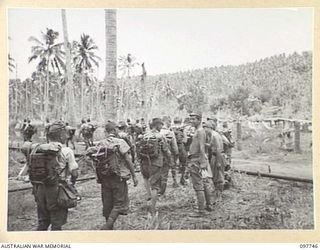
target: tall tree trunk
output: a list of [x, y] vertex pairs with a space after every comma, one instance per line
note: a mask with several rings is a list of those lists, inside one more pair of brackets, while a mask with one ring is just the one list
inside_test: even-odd
[[141, 82], [141, 95], [142, 99], [141, 101], [142, 117], [146, 118], [147, 111], [146, 94], [146, 72], [144, 63], [142, 63], [142, 69]]
[[73, 80], [73, 74], [71, 66], [71, 56], [70, 45], [68, 41], [68, 34], [67, 27], [66, 12], [63, 8], [61, 11], [64, 39], [64, 47], [66, 54], [66, 78], [67, 82], [66, 86], [67, 86], [66, 90], [65, 97], [67, 100], [68, 105], [67, 106], [67, 119], [69, 123], [73, 126], [75, 126], [76, 120], [75, 122], [74, 101]]
[[27, 86], [28, 84], [26, 83], [28, 83], [26, 79], [25, 84], [25, 112], [28, 116], [29, 111], [28, 108], [28, 91]]
[[15, 94], [14, 96], [15, 98], [15, 110], [14, 119], [16, 119], [18, 115], [18, 83], [17, 85], [18, 77], [18, 67], [16, 63], [16, 74], [14, 87], [15, 91], [14, 90]]
[[117, 114], [115, 106], [115, 101], [117, 81], [117, 19], [116, 10], [112, 9], [105, 9], [105, 24], [106, 46], [106, 63], [105, 80], [106, 102], [106, 119], [115, 120]]
[[50, 79], [49, 72], [49, 56], [48, 54], [47, 63], [47, 70], [46, 75], [45, 92], [45, 107], [44, 109], [45, 119], [48, 118], [48, 111], [49, 95], [49, 83]]
[[30, 91], [30, 111], [32, 119], [33, 119], [34, 114], [33, 111], [33, 81], [31, 82]]
[[80, 115], [82, 119], [84, 116], [84, 75], [82, 71], [81, 76], [81, 96], [80, 111]]

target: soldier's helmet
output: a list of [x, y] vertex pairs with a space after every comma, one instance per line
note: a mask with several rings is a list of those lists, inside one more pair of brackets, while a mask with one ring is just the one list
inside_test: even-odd
[[127, 126], [126, 122], [122, 121], [119, 121], [118, 124], [118, 128], [126, 128]]
[[49, 126], [48, 132], [49, 136], [51, 134], [54, 134], [64, 131], [66, 127], [66, 125], [63, 121], [59, 120], [54, 122]]
[[82, 118], [81, 123], [86, 123], [85, 119], [83, 119]]
[[196, 118], [201, 120], [202, 118], [202, 114], [200, 113], [192, 112], [194, 113], [190, 113], [189, 116], [192, 117], [196, 117]]
[[165, 123], [171, 123], [171, 117], [169, 116], [163, 116], [162, 121]]
[[117, 127], [117, 124], [114, 122], [109, 120], [109, 122], [108, 120], [105, 126], [105, 130], [106, 132], [110, 132], [114, 131]]
[[182, 118], [178, 117], [174, 117], [174, 123], [182, 123]]
[[205, 128], [208, 128], [213, 129], [213, 125], [212, 122], [208, 121], [207, 122], [203, 122], [202, 126]]
[[162, 120], [160, 119], [162, 118], [153, 118], [151, 124], [151, 126], [156, 126], [158, 124], [162, 124], [163, 125], [164, 124]]

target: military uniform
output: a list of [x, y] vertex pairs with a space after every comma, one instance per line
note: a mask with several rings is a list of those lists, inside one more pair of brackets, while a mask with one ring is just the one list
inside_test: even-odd
[[25, 142], [27, 141], [31, 142], [33, 140], [31, 140], [33, 135], [35, 134], [35, 129], [30, 123], [29, 121], [25, 126], [22, 132], [23, 133], [23, 137]]
[[[206, 133], [201, 124], [196, 129], [190, 146], [188, 158], [188, 170], [190, 174], [193, 185], [193, 187], [196, 192], [197, 199], [198, 203], [198, 209], [199, 215], [204, 214], [206, 207], [209, 211], [212, 201], [211, 198], [211, 192], [210, 183], [208, 169], [209, 163], [205, 151]], [[189, 116], [201, 117], [201, 115], [193, 114]]]
[[[48, 229], [51, 224], [51, 230], [61, 230], [63, 225], [67, 222], [68, 209], [62, 206], [58, 203], [57, 199], [59, 192], [59, 187], [60, 183], [68, 183], [70, 178], [71, 172], [78, 169], [78, 164], [76, 163], [73, 151], [69, 148], [64, 146], [59, 142], [49, 142], [49, 144], [43, 144], [43, 147], [58, 149], [61, 149], [56, 157], [57, 166], [55, 166], [56, 170], [59, 175], [59, 177], [57, 181], [51, 183], [47, 183], [44, 181], [33, 181], [30, 175], [30, 178], [33, 185], [33, 193], [37, 206], [38, 226], [37, 231], [44, 231]], [[31, 150], [35, 150], [35, 147], [42, 147], [37, 145], [29, 143], [25, 143], [22, 148], [22, 153], [23, 151], [29, 160]], [[29, 175], [31, 170], [29, 169], [33, 166], [28, 165], [29, 171]], [[55, 124], [53, 124], [52, 129], [56, 128]], [[41, 161], [37, 163], [41, 165]]]
[[69, 144], [70, 143], [71, 143], [73, 147], [73, 149], [75, 149], [75, 145], [73, 139], [73, 135], [74, 137], [75, 131], [77, 129], [70, 127], [72, 126], [67, 125], [66, 127], [67, 133], [67, 138], [66, 145], [68, 148]]
[[224, 158], [222, 154], [223, 147], [222, 146], [222, 140], [220, 134], [215, 131], [215, 125], [211, 124], [210, 120], [206, 125], [209, 129], [207, 135], [207, 144], [206, 144], [209, 156], [208, 159], [209, 157], [210, 168], [212, 172], [212, 179], [215, 189], [215, 194], [216, 198], [220, 198], [220, 194], [223, 190], [224, 182], [224, 173], [225, 163]]
[[122, 139], [128, 144], [130, 148], [130, 152], [133, 164], [135, 161], [135, 150], [133, 142], [133, 139], [130, 134], [124, 131], [120, 131], [118, 134], [118, 137]]
[[160, 194], [164, 194], [166, 190], [169, 171], [171, 169], [172, 176], [173, 180], [173, 186], [177, 188], [176, 173], [175, 165], [171, 163], [175, 163], [175, 159], [178, 155], [178, 147], [175, 136], [174, 132], [166, 128], [162, 128], [160, 132], [160, 134], [162, 134], [166, 140], [167, 144], [171, 154], [169, 158], [165, 157], [164, 160], [163, 166], [161, 172], [161, 190]]
[[162, 181], [161, 176], [163, 165], [164, 167], [165, 156], [167, 156], [171, 157], [170, 154], [169, 148], [165, 138], [160, 132], [154, 129], [152, 129], [144, 134], [141, 140], [157, 140], [159, 144], [160, 150], [158, 157], [154, 158], [150, 158], [140, 157], [141, 163], [141, 172], [144, 178], [149, 180], [150, 184], [151, 190], [157, 190], [158, 193], [161, 192], [161, 185]]
[[91, 146], [90, 139], [90, 135], [89, 135], [90, 133], [89, 132], [90, 128], [87, 123], [82, 123], [81, 127], [80, 128], [80, 134], [82, 134], [85, 144], [85, 149], [89, 148]]
[[187, 151], [185, 145], [187, 142], [187, 134], [184, 128], [181, 124], [179, 125], [175, 125], [171, 127], [172, 130], [175, 134], [177, 142], [178, 150], [179, 167], [181, 175], [180, 182], [180, 184], [184, 185], [185, 183], [185, 173], [187, 165]]
[[103, 208], [103, 216], [107, 219], [111, 216], [117, 217], [118, 214], [127, 214], [129, 207], [129, 202], [127, 180], [131, 177], [130, 171], [126, 164], [125, 160], [123, 159], [123, 155], [127, 154], [130, 149], [129, 145], [122, 139], [118, 138], [114, 135], [110, 134], [106, 139], [101, 141], [97, 146], [98, 148], [102, 146], [107, 146], [111, 147], [116, 146], [119, 150], [120, 155], [118, 165], [119, 163], [119, 174], [113, 174], [109, 176], [101, 176], [100, 183], [101, 181], [101, 188]]

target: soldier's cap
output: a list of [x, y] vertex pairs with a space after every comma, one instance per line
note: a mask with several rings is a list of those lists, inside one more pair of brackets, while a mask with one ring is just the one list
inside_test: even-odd
[[163, 125], [164, 124], [162, 120], [159, 118], [153, 118], [151, 124], [153, 126], [157, 124], [162, 124]]
[[119, 121], [118, 124], [118, 128], [123, 128], [127, 127], [127, 126], [126, 122], [122, 121]]
[[61, 131], [64, 130], [65, 130], [66, 126], [66, 125], [63, 121], [59, 120], [57, 121], [56, 121], [50, 124], [52, 125], [49, 126], [48, 133], [49, 134], [56, 133]]
[[201, 113], [197, 113], [193, 112], [194, 113], [190, 113], [189, 116], [192, 117], [198, 117], [196, 118], [200, 119], [202, 118], [202, 114]]
[[182, 123], [182, 118], [178, 117], [175, 117], [174, 119], [174, 123]]
[[208, 121], [209, 122], [203, 122], [203, 125], [202, 125], [205, 129], [205, 127], [213, 129], [213, 127], [212, 123]]
[[171, 122], [171, 117], [169, 116], [163, 116], [162, 121], [165, 122]]
[[117, 124], [114, 122], [109, 120], [109, 122], [108, 120], [105, 126], [105, 130], [106, 132], [110, 132], [116, 129], [117, 128]]

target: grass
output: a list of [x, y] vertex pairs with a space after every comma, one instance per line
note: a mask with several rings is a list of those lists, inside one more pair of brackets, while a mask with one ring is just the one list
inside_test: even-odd
[[[274, 179], [254, 177], [243, 174], [233, 173], [234, 187], [223, 192], [223, 202], [217, 204], [210, 216], [202, 218], [193, 218], [189, 216], [196, 208], [195, 194], [190, 183], [184, 187], [172, 188], [172, 181], [170, 177], [166, 194], [157, 204], [158, 214], [153, 218], [148, 212], [148, 205], [142, 179], [138, 173], [139, 185], [135, 188], [130, 180], [129, 184], [130, 212], [127, 216], [120, 216], [115, 224], [115, 230], [170, 230], [211, 229], [215, 230], [224, 229], [314, 229], [313, 188], [312, 184], [285, 181]], [[99, 230], [105, 221], [102, 215], [102, 209], [100, 185], [94, 180], [77, 183], [77, 188], [83, 198], [76, 208], [69, 210], [68, 223], [64, 226], [64, 230]], [[252, 136], [247, 138], [243, 142], [243, 151], [234, 153], [244, 159], [252, 159], [258, 156], [281, 162], [301, 162], [302, 166], [312, 161], [312, 154], [310, 146], [311, 134], [305, 134], [301, 135], [301, 146], [303, 150], [302, 154], [289, 153], [278, 150], [278, 143], [275, 136], [263, 146], [261, 152], [256, 152], [258, 140]], [[34, 230], [37, 224], [35, 199], [29, 191], [9, 193], [8, 198], [8, 231], [25, 231]], [[15, 177], [23, 165], [24, 156], [16, 151], [9, 151], [9, 177]], [[93, 175], [93, 170], [85, 160], [80, 163], [80, 177], [87, 175]]]
[[[215, 206], [213, 211], [210, 215], [203, 218], [193, 218], [189, 216], [196, 208], [195, 194], [190, 184], [185, 187], [172, 188], [170, 181], [166, 195], [157, 203], [158, 213], [153, 218], [149, 212], [142, 181], [139, 175], [140, 184], [135, 188], [129, 181], [130, 213], [126, 216], [120, 216], [115, 224], [115, 230], [160, 230], [221, 229], [314, 229], [313, 214], [313, 196], [312, 185], [308, 184], [248, 176], [244, 174], [233, 173], [234, 187], [223, 192], [223, 201]], [[99, 230], [105, 221], [102, 215], [102, 205], [99, 185], [94, 180], [76, 184], [79, 191], [82, 195], [82, 200], [76, 208], [69, 210], [68, 223], [64, 226], [64, 230]], [[8, 231], [17, 231], [34, 230], [36, 223], [36, 214], [35, 203], [30, 191], [9, 193], [8, 226]]]

